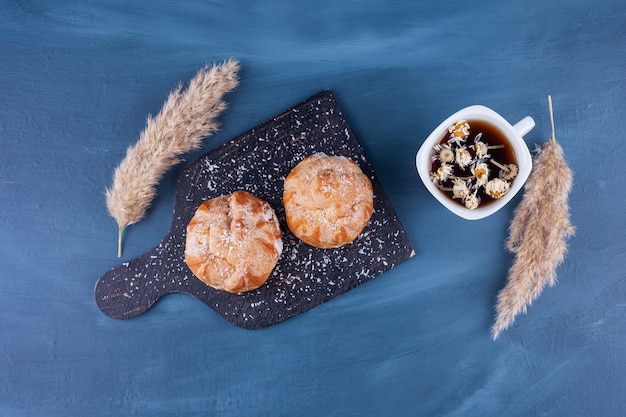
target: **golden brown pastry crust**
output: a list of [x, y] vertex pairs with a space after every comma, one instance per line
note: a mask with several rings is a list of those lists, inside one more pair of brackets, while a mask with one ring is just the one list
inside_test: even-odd
[[265, 283], [281, 255], [282, 245], [280, 227], [274, 211], [267, 202], [244, 191], [236, 191], [232, 194], [218, 197], [204, 202], [197, 210], [187, 227], [185, 254], [185, 261], [194, 275], [211, 287], [233, 293], [237, 293], [256, 289]]
[[361, 170], [357, 164], [348, 158], [339, 156], [330, 156], [323, 153], [317, 153], [307, 157], [294, 167], [285, 180], [283, 198], [285, 208], [287, 224], [293, 234], [307, 244], [320, 248], [332, 248], [342, 246], [354, 240], [366, 226], [373, 212], [373, 188], [370, 180]]

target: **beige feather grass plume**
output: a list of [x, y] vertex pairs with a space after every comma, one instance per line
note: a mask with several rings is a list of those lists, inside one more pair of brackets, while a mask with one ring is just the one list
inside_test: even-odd
[[185, 90], [182, 83], [170, 93], [162, 108], [156, 117], [148, 116], [146, 126], [142, 132], [138, 141], [127, 149], [126, 156], [115, 170], [111, 188], [106, 188], [106, 202], [110, 214], [118, 223], [118, 257], [122, 256], [122, 237], [126, 227], [139, 221], [143, 218], [156, 194], [156, 187], [168, 169], [181, 161], [184, 153], [201, 148], [203, 139], [219, 129], [219, 124], [216, 119], [227, 106], [222, 97], [237, 87], [239, 82], [238, 75], [239, 65], [237, 61], [230, 59], [218, 65], [207, 66], [198, 71]]
[[516, 256], [509, 271], [505, 288], [498, 295], [496, 309], [496, 320], [491, 330], [494, 341], [513, 323], [518, 313], [526, 313], [527, 309], [540, 294], [546, 285], [553, 286], [556, 282], [556, 268], [563, 262], [567, 248], [567, 240], [575, 231], [570, 222], [568, 199], [574, 177], [563, 157], [563, 150], [556, 141], [551, 96], [548, 97], [552, 133], [550, 138], [539, 151], [535, 158], [533, 170], [525, 186], [525, 192], [521, 202], [516, 209], [510, 226], [507, 247]]

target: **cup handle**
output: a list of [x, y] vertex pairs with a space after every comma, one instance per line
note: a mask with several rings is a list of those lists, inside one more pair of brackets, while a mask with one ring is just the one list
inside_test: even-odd
[[529, 116], [526, 116], [514, 125], [513, 126], [514, 130], [521, 136], [519, 137], [523, 137], [534, 128], [535, 124], [535, 122], [533, 118]]

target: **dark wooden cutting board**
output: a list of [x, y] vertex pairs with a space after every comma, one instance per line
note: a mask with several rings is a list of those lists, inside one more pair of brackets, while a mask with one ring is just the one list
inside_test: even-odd
[[[95, 297], [98, 307], [108, 316], [119, 319], [131, 318], [142, 314], [164, 295], [175, 292], [186, 293], [200, 300], [234, 325], [249, 329], [259, 329], [273, 325], [305, 312], [376, 277], [413, 256], [413, 248], [363, 150], [330, 91], [325, 90], [213, 150], [192, 162], [182, 172], [177, 182], [172, 223], [168, 235], [152, 250], [105, 273], [95, 284]], [[211, 288], [195, 277], [185, 264], [184, 253], [187, 225], [202, 202], [240, 189], [249, 192], [267, 201], [275, 210], [282, 228], [284, 249], [281, 257], [266, 283], [256, 290], [239, 294], [233, 294]], [[345, 156], [354, 160], [372, 181], [374, 192], [374, 212], [368, 225], [355, 241], [338, 249], [316, 249], [296, 239], [287, 228], [282, 200], [284, 178], [298, 162], [314, 152]]]

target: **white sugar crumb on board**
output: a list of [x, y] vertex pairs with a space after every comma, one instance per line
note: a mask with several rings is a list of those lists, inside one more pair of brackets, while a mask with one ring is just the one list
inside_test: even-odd
[[213, 163], [209, 160], [208, 159], [204, 161], [204, 166], [207, 171], [207, 172], [212, 173], [217, 171], [220, 167], [220, 165]]

